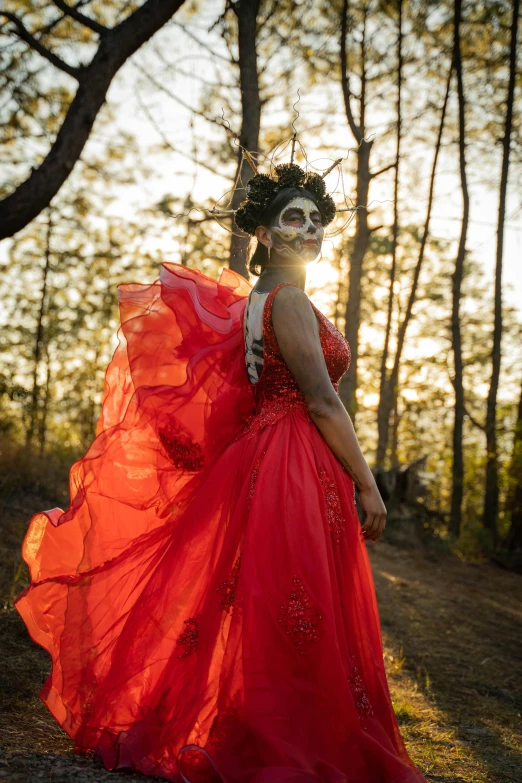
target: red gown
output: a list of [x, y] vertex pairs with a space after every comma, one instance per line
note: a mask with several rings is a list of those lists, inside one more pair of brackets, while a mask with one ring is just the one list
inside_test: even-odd
[[[158, 282], [119, 285], [121, 321], [119, 343], [106, 373], [102, 410], [94, 443], [70, 471], [70, 506], [34, 515], [22, 547], [32, 583], [15, 601], [33, 639], [52, 655], [52, 672], [39, 695], [79, 750], [95, 750], [108, 769], [130, 767], [171, 781], [248, 783], [427, 783], [407, 754], [392, 707], [384, 668], [379, 618], [368, 555], [354, 501], [354, 485], [313, 422], [294, 379], [281, 356], [271, 323], [271, 306], [280, 284], [267, 296], [264, 307], [264, 366], [259, 382], [252, 387], [246, 375], [242, 321], [251, 283], [226, 268], [218, 281], [177, 264], [163, 264]], [[349, 364], [349, 344], [315, 306], [327, 368], [335, 389]]]

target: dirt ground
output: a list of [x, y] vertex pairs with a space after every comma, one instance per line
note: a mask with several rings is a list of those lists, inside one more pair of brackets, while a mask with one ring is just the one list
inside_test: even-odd
[[[430, 781], [444, 783], [513, 783], [522, 781], [522, 578], [491, 565], [469, 565], [445, 553], [428, 550], [405, 550], [382, 540], [369, 548], [380, 607], [386, 665], [394, 706], [411, 756]], [[9, 598], [24, 586], [24, 572], [19, 563], [20, 523], [8, 527], [7, 535], [1, 547], [4, 604], [0, 616], [0, 699], [0, 782], [21, 783], [40, 780], [50, 783], [73, 780], [79, 783], [115, 783], [123, 773], [107, 773], [93, 758], [76, 756], [71, 741], [58, 727], [36, 695], [49, 669], [47, 655], [31, 641]], [[152, 780], [139, 775], [125, 774], [124, 781]]]
[[429, 780], [450, 783], [522, 783], [522, 578], [492, 565], [464, 563], [449, 555], [400, 549], [379, 541], [371, 555], [379, 603], [387, 672], [394, 705], [410, 755]]

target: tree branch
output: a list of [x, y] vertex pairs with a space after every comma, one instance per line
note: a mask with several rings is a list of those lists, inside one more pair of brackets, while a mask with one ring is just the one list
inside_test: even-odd
[[274, 14], [277, 9], [278, 3], [279, 5], [279, 0], [273, 0], [271, 6], [265, 12], [265, 17], [259, 20], [259, 28], [262, 29], [269, 21]]
[[208, 45], [204, 43], [196, 36], [185, 26], [174, 21], [174, 25], [181, 29], [190, 38], [201, 47], [210, 53], [211, 55], [224, 61], [228, 64], [238, 64], [238, 61], [233, 58], [230, 59], [223, 55], [219, 53], [213, 51]]
[[376, 178], [389, 170], [394, 169], [396, 165], [396, 161], [380, 169], [375, 172], [371, 172], [370, 175], [370, 179]]
[[[50, 21], [47, 25], [46, 25], [38, 30], [40, 38], [43, 36], [47, 35], [65, 18], [63, 14]], [[76, 8], [80, 7], [86, 4], [86, 1], [82, 2], [82, 0], [78, 0], [75, 7]]]
[[464, 411], [465, 413], [468, 417], [473, 425], [479, 429], [484, 432], [486, 431], [486, 425], [481, 423], [473, 417], [466, 405], [464, 403]]
[[94, 20], [84, 15], [75, 8], [70, 6], [63, 0], [53, 0], [53, 3], [66, 15], [71, 17], [76, 21], [92, 30], [94, 32], [101, 36], [105, 35], [108, 31], [108, 28]]
[[165, 146], [173, 152], [187, 158], [197, 165], [204, 168], [213, 174], [229, 181], [230, 181], [230, 178], [212, 168], [212, 167], [203, 161], [198, 160], [192, 155], [176, 148], [170, 141], [159, 125], [158, 125], [149, 109], [142, 100], [138, 90], [136, 88], [135, 93], [140, 107], [161, 139]]
[[153, 76], [137, 63], [133, 63], [133, 66], [148, 80], [159, 90], [163, 92], [174, 101], [178, 103], [193, 114], [202, 118], [208, 122], [222, 128], [222, 122], [214, 118], [210, 117], [203, 112], [192, 107]]
[[26, 28], [20, 19], [14, 14], [10, 12], [0, 11], [0, 15], [14, 24], [16, 28], [15, 32], [18, 37], [29, 45], [33, 49], [56, 67], [79, 81], [82, 76], [83, 69], [72, 66], [50, 51], [39, 42]]
[[[223, 87], [229, 90], [234, 90], [237, 84], [224, 82], [220, 72], [217, 73], [218, 81], [210, 82], [203, 76], [196, 74], [193, 69], [192, 72], [179, 67], [176, 63], [180, 61], [186, 63], [188, 57], [181, 57], [177, 58], [173, 61], [168, 60], [158, 46], [151, 46], [151, 49], [165, 67], [165, 72], [169, 74], [169, 78], [171, 73], [194, 79], [206, 85], [213, 87]], [[193, 53], [190, 59], [198, 59], [201, 63], [201, 55]]]
[[78, 90], [69, 108], [55, 141], [45, 159], [15, 191], [0, 202], [0, 239], [11, 236], [24, 227], [48, 206], [67, 178], [78, 160], [88, 139], [97, 116], [105, 101], [108, 89], [114, 77], [124, 63], [170, 19], [182, 5], [185, 0], [147, 0], [137, 10], [112, 29], [107, 31], [101, 39], [98, 49], [90, 64], [83, 68]]

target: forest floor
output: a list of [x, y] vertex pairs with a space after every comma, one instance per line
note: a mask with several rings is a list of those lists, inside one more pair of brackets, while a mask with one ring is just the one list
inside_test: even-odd
[[[434, 549], [402, 549], [383, 540], [369, 547], [380, 610], [386, 665], [394, 707], [411, 757], [431, 783], [520, 783], [522, 778], [522, 577], [489, 564], [470, 564]], [[25, 573], [19, 562], [19, 543], [28, 517], [18, 507], [1, 519], [4, 539], [0, 544], [1, 594], [3, 604], [0, 615], [0, 783], [27, 783], [31, 781], [92, 783], [153, 780], [136, 774], [107, 773], [93, 758], [75, 755], [72, 742], [60, 729], [36, 695], [49, 671], [48, 655], [31, 641], [10, 599], [24, 586]]]

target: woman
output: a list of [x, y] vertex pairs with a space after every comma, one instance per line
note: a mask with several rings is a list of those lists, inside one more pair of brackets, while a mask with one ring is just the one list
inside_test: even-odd
[[[66, 513], [57, 508], [32, 517], [23, 552], [31, 570], [31, 582], [16, 604], [33, 638], [50, 652], [54, 668], [40, 696], [80, 750], [95, 750], [109, 769], [128, 767], [173, 781], [243, 783], [426, 783], [406, 753], [391, 704], [383, 662], [379, 619], [365, 540], [377, 541], [385, 525], [385, 509], [338, 393], [338, 384], [349, 363], [349, 348], [344, 338], [304, 294], [306, 264], [319, 256], [325, 226], [336, 212], [320, 178], [289, 165], [276, 167], [276, 177], [254, 176], [236, 224], [258, 238], [251, 269], [262, 269], [254, 289], [240, 276], [224, 268], [219, 282], [176, 264], [163, 264], [159, 281], [151, 285], [120, 285], [121, 340], [108, 369], [97, 436], [84, 458], [71, 468], [71, 503]], [[354, 501], [354, 484], [358, 487], [366, 518], [361, 529]]]

